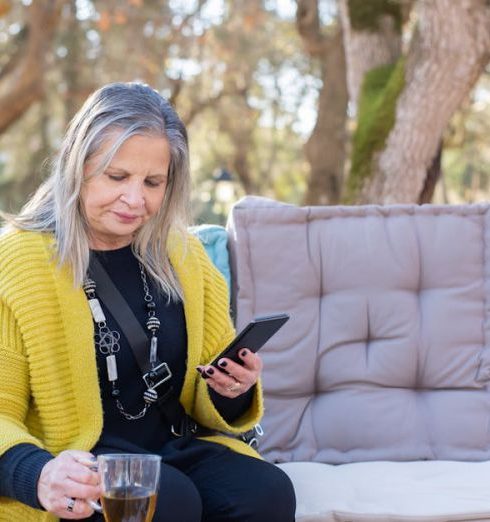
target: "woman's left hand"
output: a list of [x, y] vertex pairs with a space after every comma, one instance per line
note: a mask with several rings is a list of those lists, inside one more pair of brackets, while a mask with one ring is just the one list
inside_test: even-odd
[[255, 385], [260, 375], [262, 368], [262, 361], [258, 355], [243, 347], [239, 353], [239, 357], [243, 361], [243, 365], [237, 363], [228, 358], [220, 358], [217, 365], [224, 371], [222, 371], [210, 365], [196, 367], [202, 377], [206, 379], [209, 386], [218, 393], [229, 398], [235, 398], [246, 392]]

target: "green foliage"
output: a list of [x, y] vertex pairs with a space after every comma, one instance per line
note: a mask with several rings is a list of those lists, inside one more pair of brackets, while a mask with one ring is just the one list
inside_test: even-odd
[[349, 17], [352, 26], [355, 30], [379, 31], [378, 23], [381, 16], [386, 15], [393, 17], [396, 29], [401, 32], [403, 21], [401, 4], [396, 0], [348, 0]]
[[405, 84], [405, 61], [402, 57], [395, 65], [383, 66], [369, 71], [365, 76], [360, 95], [358, 125], [353, 138], [353, 145], [351, 170], [347, 183], [345, 200], [349, 203], [353, 202], [365, 179], [372, 175], [373, 161], [375, 153], [383, 148], [386, 140], [394, 124], [395, 120], [397, 99]]

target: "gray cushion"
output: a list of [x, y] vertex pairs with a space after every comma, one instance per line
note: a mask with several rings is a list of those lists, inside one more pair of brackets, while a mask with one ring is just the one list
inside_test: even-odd
[[306, 461], [337, 463], [376, 460], [484, 460], [490, 458], [490, 349], [488, 345], [489, 319], [489, 206], [296, 207], [249, 196], [234, 206], [228, 226], [234, 281], [238, 328], [255, 316], [278, 312], [290, 312], [291, 319], [263, 350], [266, 417], [261, 451], [271, 462]]

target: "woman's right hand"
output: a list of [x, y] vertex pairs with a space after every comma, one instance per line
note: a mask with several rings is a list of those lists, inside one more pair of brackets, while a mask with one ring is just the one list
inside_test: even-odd
[[63, 452], [50, 461], [42, 468], [38, 482], [37, 491], [39, 502], [47, 511], [63, 519], [80, 519], [90, 517], [94, 511], [86, 501], [98, 499], [101, 493], [99, 477], [98, 473], [89, 467], [96, 465], [93, 455], [85, 451], [68, 450]]

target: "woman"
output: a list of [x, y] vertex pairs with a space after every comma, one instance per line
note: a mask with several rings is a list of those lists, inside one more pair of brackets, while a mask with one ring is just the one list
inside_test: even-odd
[[[37, 522], [60, 519], [102, 520], [101, 515], [94, 513], [88, 501], [100, 497], [99, 477], [91, 464], [96, 454], [111, 452], [157, 453], [162, 456], [162, 476], [154, 520], [203, 521], [294, 521], [295, 499], [290, 481], [278, 468], [259, 459], [257, 453], [242, 441], [216, 432], [239, 434], [252, 428], [262, 414], [259, 356], [245, 349], [241, 353], [243, 366], [226, 359], [219, 360], [224, 372], [208, 365], [235, 335], [228, 314], [227, 287], [196, 239], [186, 235], [189, 182], [187, 134], [184, 126], [168, 102], [146, 85], [121, 83], [104, 86], [89, 98], [69, 126], [51, 175], [18, 215], [11, 218], [0, 240], [0, 497], [0, 520]], [[132, 337], [137, 328], [145, 330], [143, 349]], [[121, 315], [121, 297], [126, 306], [126, 316]], [[116, 287], [119, 298], [105, 290]]]

